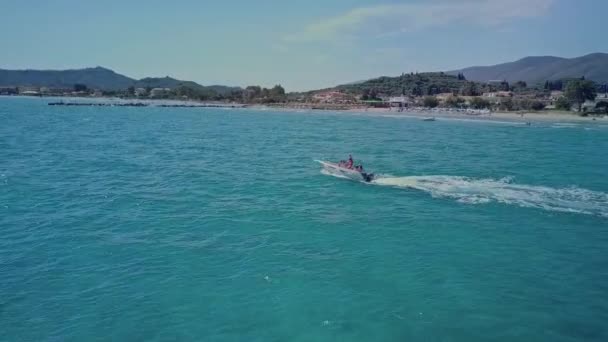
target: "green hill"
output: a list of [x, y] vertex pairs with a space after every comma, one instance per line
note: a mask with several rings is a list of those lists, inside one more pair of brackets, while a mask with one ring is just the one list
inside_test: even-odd
[[30, 86], [60, 88], [71, 88], [76, 84], [84, 84], [91, 88], [107, 90], [114, 90], [125, 89], [133, 84], [134, 80], [123, 75], [118, 74], [111, 70], [101, 67], [91, 68], [67, 70], [8, 70], [0, 69], [0, 86]]
[[92, 89], [97, 89], [115, 91], [123, 90], [132, 86], [135, 87], [168, 88], [173, 89], [184, 86], [189, 88], [212, 91], [219, 94], [228, 94], [235, 90], [242, 89], [238, 87], [231, 87], [218, 85], [206, 86], [201, 85], [195, 82], [178, 80], [170, 77], [156, 78], [145, 78], [138, 80], [119, 74], [109, 69], [101, 67], [91, 68], [67, 70], [10, 70], [0, 69], [0, 87], [12, 87], [29, 86], [59, 88], [71, 88], [76, 84], [83, 84]]
[[476, 93], [482, 90], [480, 85], [465, 80], [461, 77], [440, 72], [438, 73], [415, 73], [405, 74], [395, 77], [389, 77], [385, 76], [361, 82], [342, 85], [338, 86], [332, 89], [356, 95], [370, 95], [373, 99], [374, 95], [397, 96], [404, 94], [409, 95], [432, 95], [442, 93], [464, 93], [468, 96], [470, 92]]

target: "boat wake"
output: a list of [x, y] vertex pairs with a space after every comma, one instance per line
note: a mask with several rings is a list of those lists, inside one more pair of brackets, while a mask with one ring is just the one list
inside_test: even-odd
[[328, 176], [332, 176], [338, 178], [346, 179], [350, 179], [350, 178], [345, 176], [342, 174], [338, 172], [333, 172], [329, 170], [325, 169], [321, 169], [321, 173]]
[[558, 189], [549, 187], [525, 185], [512, 183], [510, 177], [498, 180], [492, 179], [476, 179], [464, 177], [436, 175], [438, 176], [380, 177], [371, 183], [376, 185], [420, 190], [439, 198], [452, 198], [462, 203], [475, 204], [494, 202], [553, 211], [585, 214], [608, 217], [608, 193], [593, 191], [574, 187]]

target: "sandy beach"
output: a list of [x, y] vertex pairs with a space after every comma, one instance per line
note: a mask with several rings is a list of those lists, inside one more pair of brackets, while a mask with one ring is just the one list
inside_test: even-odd
[[[424, 119], [431, 118], [440, 119], [494, 121], [504, 121], [526, 123], [543, 122], [568, 123], [608, 124], [608, 115], [598, 116], [582, 116], [575, 112], [570, 112], [551, 110], [547, 110], [536, 112], [497, 112], [474, 110], [457, 110], [446, 108], [409, 108], [400, 112], [397, 108], [376, 108], [362, 106], [358, 107], [352, 106], [347, 109], [340, 107], [332, 107], [320, 108], [314, 104], [310, 104], [294, 106], [290, 104], [260, 105], [252, 105], [232, 103], [210, 102], [204, 102], [188, 100], [152, 100], [148, 99], [140, 100], [113, 98], [46, 97], [42, 98], [50, 103], [58, 101], [69, 103], [83, 103], [118, 105], [141, 103], [154, 107], [224, 107], [228, 109], [248, 108], [252, 109], [289, 112], [331, 112], [358, 115], [370, 115], [392, 117], [403, 117]], [[20, 96], [12, 98], [28, 98]]]
[[304, 112], [335, 112], [347, 114], [362, 115], [360, 114], [393, 117], [406, 117], [423, 119], [434, 118], [437, 120], [443, 119], [464, 120], [497, 121], [505, 121], [525, 123], [543, 122], [570, 123], [608, 124], [608, 116], [582, 116], [577, 113], [551, 110], [536, 112], [507, 112], [475, 111], [458, 111], [450, 109], [436, 108], [437, 109], [419, 108], [411, 108], [407, 110], [401, 111], [395, 108], [379, 108], [357, 107], [344, 110], [328, 109], [302, 108], [296, 108], [288, 106], [251, 106], [248, 108], [257, 108], [269, 110]]

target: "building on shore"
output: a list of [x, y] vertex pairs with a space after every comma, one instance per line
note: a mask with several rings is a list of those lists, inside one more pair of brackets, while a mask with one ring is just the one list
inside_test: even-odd
[[37, 96], [41, 94], [40, 92], [40, 88], [39, 87], [35, 87], [27, 86], [25, 87], [19, 87], [19, 93], [20, 95], [33, 96]]
[[405, 96], [400, 96], [398, 97], [391, 97], [388, 99], [388, 103], [389, 103], [391, 107], [405, 108], [409, 106], [410, 102], [409, 98]]
[[552, 100], [556, 100], [561, 97], [564, 96], [564, 92], [563, 91], [559, 91], [553, 90], [555, 91], [551, 91], [550, 95], [550, 99]]
[[148, 93], [146, 89], [144, 88], [136, 88], [134, 91], [134, 95], [138, 97], [141, 97], [148, 96]]

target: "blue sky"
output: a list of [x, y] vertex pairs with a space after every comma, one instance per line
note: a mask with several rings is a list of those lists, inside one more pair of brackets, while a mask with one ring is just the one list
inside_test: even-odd
[[205, 84], [249, 85], [256, 84], [267, 86], [282, 84], [290, 91], [320, 88], [383, 75], [396, 75], [402, 72], [447, 70], [476, 65], [487, 65], [510, 61], [529, 55], [551, 55], [573, 57], [593, 52], [608, 52], [607, 26], [608, 1], [604, 0], [366, 0], [316, 0], [298, 1], [245, 0], [101, 1], [45, 0], [11, 1], [5, 0], [0, 8], [0, 69], [58, 69], [103, 66], [134, 78], [168, 75]]

